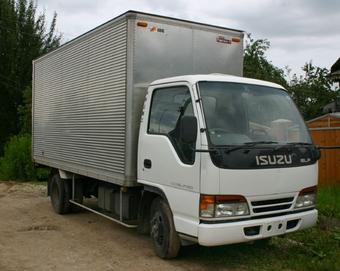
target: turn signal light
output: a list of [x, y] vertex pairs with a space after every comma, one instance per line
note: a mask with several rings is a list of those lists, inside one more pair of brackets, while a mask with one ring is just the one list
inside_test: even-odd
[[200, 208], [201, 210], [205, 210], [207, 209], [209, 205], [214, 204], [215, 204], [215, 196], [207, 195], [201, 195], [200, 200]]

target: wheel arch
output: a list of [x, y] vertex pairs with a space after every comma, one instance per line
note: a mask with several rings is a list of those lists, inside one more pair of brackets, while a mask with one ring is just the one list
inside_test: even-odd
[[149, 225], [150, 213], [150, 208], [152, 203], [155, 198], [159, 197], [163, 199], [169, 206], [170, 207], [169, 203], [165, 194], [160, 188], [147, 185], [144, 185], [144, 189], [143, 189], [141, 201], [138, 212], [138, 219], [139, 223], [138, 227], [138, 231], [143, 234], [148, 234], [150, 229]]

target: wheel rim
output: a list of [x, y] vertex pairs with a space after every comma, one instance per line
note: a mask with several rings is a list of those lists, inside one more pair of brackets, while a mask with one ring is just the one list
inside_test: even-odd
[[162, 216], [157, 212], [154, 216], [151, 223], [151, 235], [154, 241], [160, 246], [162, 246], [164, 242], [164, 224]]

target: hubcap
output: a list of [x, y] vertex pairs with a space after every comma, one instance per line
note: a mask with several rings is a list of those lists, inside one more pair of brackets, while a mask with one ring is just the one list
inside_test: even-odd
[[163, 220], [160, 214], [155, 214], [151, 222], [151, 234], [152, 238], [156, 241], [158, 245], [162, 245], [164, 240], [164, 229]]

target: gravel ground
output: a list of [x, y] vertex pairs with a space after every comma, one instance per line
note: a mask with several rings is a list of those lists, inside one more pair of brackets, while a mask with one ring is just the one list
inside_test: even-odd
[[198, 246], [186, 247], [178, 259], [168, 261], [162, 260], [154, 254], [150, 237], [137, 234], [136, 229], [128, 229], [94, 214], [85, 211], [75, 214], [59, 215], [54, 212], [46, 195], [46, 187], [42, 185], [7, 182], [0, 182], [0, 271], [35, 270], [47, 270], [159, 270], [224, 270], [222, 266], [217, 266], [204, 261], [197, 261], [201, 252]]

